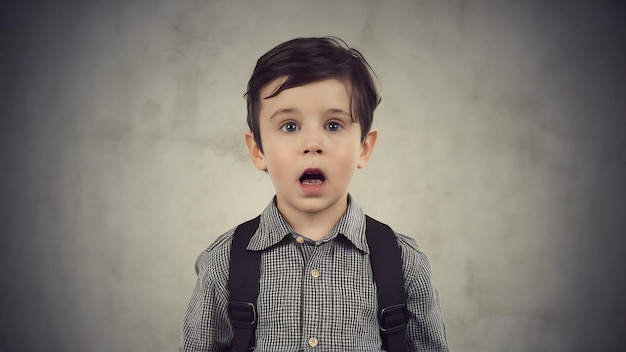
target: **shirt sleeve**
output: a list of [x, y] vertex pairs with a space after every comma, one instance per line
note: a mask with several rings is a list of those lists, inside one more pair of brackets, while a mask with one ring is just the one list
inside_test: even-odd
[[406, 331], [407, 338], [409, 342], [411, 351], [449, 351], [448, 347], [444, 322], [440, 305], [438, 294], [431, 281], [431, 269], [426, 255], [419, 251], [413, 239], [399, 235], [399, 241], [402, 253], [405, 276], [405, 285], [408, 296], [407, 304], [410, 316]]
[[196, 262], [197, 282], [183, 320], [183, 330], [180, 348], [180, 352], [217, 351], [226, 351], [233, 336], [232, 327], [228, 315], [228, 292], [227, 288], [230, 248], [233, 230], [221, 236], [206, 250], [201, 253]]

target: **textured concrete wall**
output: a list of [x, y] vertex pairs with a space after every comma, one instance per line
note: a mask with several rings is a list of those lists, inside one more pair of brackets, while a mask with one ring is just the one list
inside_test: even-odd
[[257, 58], [274, 45], [296, 36], [338, 35], [365, 54], [382, 82], [385, 96], [374, 120], [380, 138], [371, 163], [354, 177], [352, 193], [364, 209], [401, 232], [415, 237], [430, 258], [442, 301], [451, 347], [457, 351], [549, 351], [604, 350], [616, 345], [625, 316], [624, 248], [626, 157], [624, 132], [626, 76], [625, 12], [615, 2], [469, 1], [160, 1], [82, 1], [3, 5], [0, 103], [0, 198], [1, 350], [115, 351], [169, 351], [177, 349], [182, 317], [195, 281], [193, 266], [196, 256], [220, 234], [261, 211], [274, 192], [267, 176], [253, 168], [245, 151], [245, 85]]

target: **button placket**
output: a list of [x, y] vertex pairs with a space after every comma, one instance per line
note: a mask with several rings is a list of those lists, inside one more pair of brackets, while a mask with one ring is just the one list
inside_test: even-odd
[[303, 301], [302, 312], [303, 312], [301, 324], [302, 324], [302, 331], [305, 347], [307, 343], [310, 348], [318, 347], [320, 342], [316, 335], [318, 335], [322, 324], [321, 323], [320, 309], [319, 302], [315, 299], [322, 293], [321, 282], [321, 272], [319, 268], [320, 264], [320, 260], [324, 255], [324, 245], [314, 244], [310, 242], [304, 243], [308, 248], [308, 257], [305, 262], [304, 273], [306, 278], [303, 283], [302, 292]]

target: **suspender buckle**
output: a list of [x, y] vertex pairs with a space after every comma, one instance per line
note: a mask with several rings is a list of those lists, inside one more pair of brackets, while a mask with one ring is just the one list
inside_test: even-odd
[[232, 325], [236, 328], [244, 328], [250, 329], [256, 324], [257, 320], [257, 314], [255, 306], [253, 303], [247, 302], [231, 301], [229, 304], [229, 311]]
[[407, 309], [406, 304], [397, 304], [399, 305], [390, 306], [382, 309], [379, 316], [379, 321], [380, 329], [383, 333], [388, 334], [404, 330], [406, 328], [409, 318], [409, 313]]

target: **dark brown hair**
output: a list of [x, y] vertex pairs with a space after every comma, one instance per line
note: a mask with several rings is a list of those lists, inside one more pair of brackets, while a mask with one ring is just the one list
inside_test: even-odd
[[364, 140], [372, 125], [374, 110], [380, 102], [380, 96], [377, 90], [372, 77], [373, 71], [362, 55], [355, 49], [351, 48], [341, 39], [334, 37], [324, 37], [322, 38], [296, 38], [278, 45], [259, 58], [249, 82], [245, 96], [247, 100], [247, 122], [256, 142], [262, 150], [259, 122], [261, 102], [260, 91], [268, 84], [281, 77], [287, 77], [284, 82], [272, 95], [262, 98], [267, 99], [278, 95], [284, 90], [332, 78], [341, 80], [351, 85], [351, 114], [354, 121], [359, 123], [361, 127], [361, 140]]

